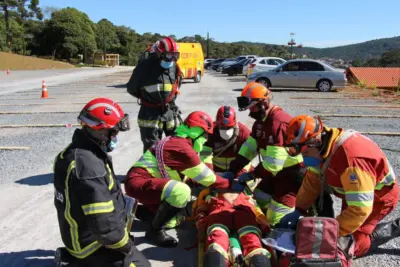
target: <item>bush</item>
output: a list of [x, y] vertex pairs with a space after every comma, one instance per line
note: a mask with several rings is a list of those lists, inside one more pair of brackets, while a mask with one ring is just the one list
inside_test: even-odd
[[376, 89], [377, 87], [376, 82], [373, 82], [370, 87], [372, 89]]
[[107, 61], [101, 60], [95, 60], [94, 65], [99, 65], [104, 66], [108, 65]]
[[74, 64], [78, 64], [82, 62], [81, 59], [77, 58], [71, 58], [69, 59], [70, 63], [76, 65]]
[[362, 80], [360, 80], [360, 82], [359, 80], [357, 84], [361, 89], [365, 89], [367, 86], [367, 85], [366, 81]]
[[373, 90], [372, 93], [373, 96], [380, 96], [380, 90]]

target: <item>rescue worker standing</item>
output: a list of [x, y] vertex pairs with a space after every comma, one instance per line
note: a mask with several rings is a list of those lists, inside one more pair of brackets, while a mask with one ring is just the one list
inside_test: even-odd
[[128, 93], [137, 98], [138, 102], [141, 106], [138, 116], [138, 125], [140, 129], [141, 137], [143, 144], [143, 152], [150, 148], [153, 144], [161, 139], [163, 132], [168, 136], [172, 134], [176, 128], [180, 123], [180, 112], [175, 103], [179, 90], [180, 82], [182, 77], [180, 69], [176, 62], [179, 58], [180, 53], [178, 52], [177, 45], [172, 38], [167, 37], [155, 42], [153, 49], [153, 53], [149, 54], [148, 58], [143, 59], [135, 68], [127, 85], [127, 89]]
[[262, 179], [255, 192], [256, 199], [262, 209], [267, 209], [267, 220], [272, 226], [279, 222], [282, 217], [294, 210], [297, 190], [299, 189], [305, 168], [301, 154], [291, 157], [284, 146], [284, 137], [286, 133], [286, 128], [292, 117], [279, 107], [271, 103], [272, 94], [270, 90], [260, 83], [253, 82], [248, 84], [243, 90], [241, 96], [237, 98], [239, 111], [250, 110], [249, 116], [255, 119], [250, 137], [246, 141], [240, 148], [237, 158], [231, 162], [229, 170], [231, 176], [236, 176], [239, 171], [250, 162], [260, 153], [260, 162], [252, 172], [242, 174], [239, 178], [239, 182], [246, 182], [256, 177]]
[[110, 99], [104, 98], [98, 98], [88, 102], [80, 113], [78, 120], [83, 127], [75, 131], [70, 145], [57, 155], [54, 165], [54, 180], [55, 194], [54, 203], [57, 210], [59, 225], [62, 239], [67, 251], [75, 258], [79, 266], [102, 266], [106, 267], [113, 266], [117, 267], [150, 266], [149, 262], [142, 253], [137, 250], [126, 226], [125, 200], [118, 181], [115, 176], [111, 159], [107, 153], [115, 148], [119, 131], [129, 131], [129, 116], [125, 114], [119, 105]]
[[301, 214], [314, 203], [324, 190], [324, 187], [342, 199], [342, 211], [336, 218], [339, 223], [339, 235], [348, 239], [352, 237], [355, 242], [354, 256], [364, 256], [372, 247], [376, 247], [387, 242], [392, 239], [400, 236], [400, 218], [388, 223], [378, 223], [397, 206], [399, 197], [399, 187], [394, 171], [385, 155], [376, 143], [370, 139], [353, 130], [347, 130], [339, 128], [327, 128], [320, 119], [304, 115], [296, 116], [290, 123], [287, 132], [286, 144], [290, 147], [291, 154], [305, 153], [315, 158], [316, 164], [322, 168], [319, 176], [312, 172], [307, 172], [297, 196], [296, 209], [293, 213], [287, 215], [281, 220], [282, 227], [289, 227], [289, 223], [295, 226]]
[[[231, 161], [235, 159], [243, 143], [247, 140], [250, 135], [250, 130], [244, 125], [237, 121], [236, 117], [236, 113], [233, 107], [229, 106], [223, 106], [218, 109], [214, 126], [213, 134], [209, 136], [207, 141], [200, 155], [204, 163], [213, 163], [213, 168], [215, 172], [226, 172], [229, 168]], [[247, 171], [251, 166], [250, 164], [242, 171]]]
[[146, 237], [159, 246], [177, 246], [177, 240], [169, 235], [165, 232], [165, 225], [185, 208], [191, 197], [191, 190], [189, 186], [182, 181], [185, 176], [206, 187], [211, 186], [221, 188], [228, 188], [230, 184], [229, 180], [215, 175], [213, 171], [200, 161], [199, 155], [207, 139], [207, 135], [213, 133], [213, 122], [210, 116], [203, 112], [196, 111], [189, 114], [183, 123], [177, 128], [175, 136], [166, 137], [146, 151], [143, 155], [132, 167], [129, 171], [125, 180], [125, 188], [128, 195], [135, 198], [151, 211], [155, 214], [150, 226], [146, 232]]

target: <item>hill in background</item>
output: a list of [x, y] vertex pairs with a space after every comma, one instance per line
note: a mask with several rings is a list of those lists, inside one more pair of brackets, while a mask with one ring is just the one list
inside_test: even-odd
[[[342, 59], [348, 61], [359, 59], [365, 61], [374, 58], [379, 57], [385, 52], [392, 51], [390, 50], [400, 49], [400, 36], [397, 37], [378, 39], [360, 43], [350, 45], [328, 48], [318, 48], [306, 47], [300, 48], [294, 47], [293, 52], [296, 54], [305, 54], [309, 57], [314, 58], [331, 58]], [[277, 46], [272, 44], [246, 42], [235, 42], [238, 44], [248, 45], [265, 46]]]

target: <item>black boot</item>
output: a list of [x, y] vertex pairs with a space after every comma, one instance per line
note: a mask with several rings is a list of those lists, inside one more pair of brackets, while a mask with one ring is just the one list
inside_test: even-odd
[[208, 251], [204, 256], [203, 267], [226, 267], [227, 265], [226, 260], [222, 254], [218, 252], [214, 251]]
[[136, 210], [135, 215], [137, 219], [144, 222], [149, 223], [153, 220], [154, 216], [154, 214], [150, 211], [143, 205], [138, 205]]
[[378, 224], [373, 232], [370, 237], [371, 237], [371, 249], [375, 249], [379, 246], [397, 237], [400, 237], [400, 218], [397, 218], [397, 219], [391, 222], [387, 223], [382, 223]]
[[269, 258], [267, 256], [259, 254], [260, 255], [255, 255], [251, 257], [249, 267], [271, 267], [271, 263]]
[[173, 247], [177, 246], [177, 240], [173, 237], [167, 234], [163, 226], [167, 222], [175, 216], [181, 209], [172, 206], [166, 202], [161, 203], [153, 220], [149, 228], [146, 232], [146, 238], [150, 239], [155, 245], [165, 247]]

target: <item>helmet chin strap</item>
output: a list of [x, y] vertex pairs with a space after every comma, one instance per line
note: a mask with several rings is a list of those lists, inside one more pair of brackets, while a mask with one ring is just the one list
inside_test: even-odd
[[109, 149], [108, 147], [111, 140], [111, 133], [112, 132], [108, 131], [108, 136], [105, 138], [108, 140], [104, 140], [104, 135], [100, 134], [100, 132], [98, 131], [92, 130], [91, 128], [84, 126], [83, 128], [83, 132], [95, 143], [102, 149], [105, 147], [105, 148]]

